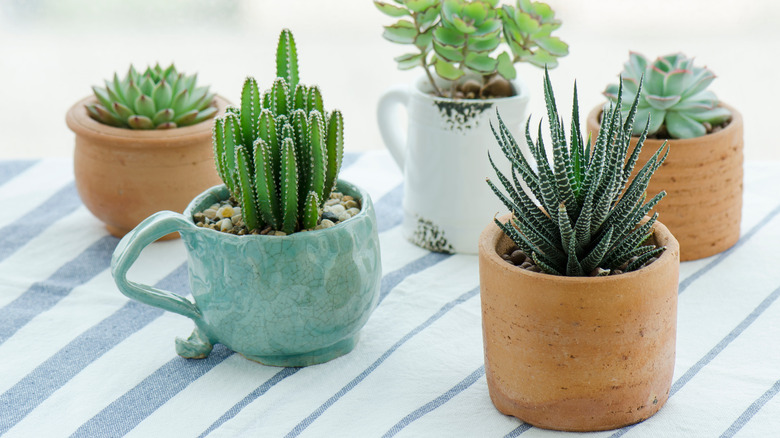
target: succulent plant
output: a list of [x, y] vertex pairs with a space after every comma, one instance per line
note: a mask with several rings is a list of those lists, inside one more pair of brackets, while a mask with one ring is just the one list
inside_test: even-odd
[[126, 76], [121, 81], [116, 73], [111, 81], [105, 81], [105, 88], [93, 87], [93, 92], [99, 103], [85, 105], [90, 117], [106, 125], [134, 129], [168, 129], [196, 124], [215, 115], [218, 110], [213, 104], [215, 94], [209, 92], [209, 86], [196, 87], [197, 75], [188, 76], [177, 71], [173, 64], [163, 70], [158, 64], [153, 68], [149, 67], [140, 75], [131, 64]]
[[[552, 164], [548, 158], [542, 138], [541, 121], [536, 143], [530, 136], [530, 120], [526, 127], [526, 138], [536, 165], [531, 166], [499, 115], [499, 131], [493, 130], [496, 140], [512, 167], [511, 180], [498, 169], [490, 156], [490, 162], [507, 194], [502, 193], [488, 178], [487, 183], [513, 214], [507, 223], [495, 222], [544, 273], [569, 276], [606, 275], [617, 269], [625, 272], [637, 269], [666, 249], [647, 243], [658, 213], [642, 224], [643, 217], [666, 195], [661, 192], [645, 203], [647, 186], [652, 175], [665, 159], [669, 150], [665, 142], [632, 179], [631, 175], [646, 137], [646, 128], [641, 134], [633, 151], [628, 155], [630, 139], [639, 99], [637, 94], [625, 120], [622, 116], [621, 99], [605, 111], [602, 125], [592, 149], [590, 136], [585, 142], [580, 131], [577, 91], [575, 83], [571, 129], [568, 143], [562, 120], [559, 116], [549, 75], [545, 69], [544, 91], [552, 141]], [[539, 205], [523, 189], [520, 180], [524, 181]], [[618, 96], [622, 97], [622, 87], [618, 88]]]
[[[648, 115], [650, 116], [649, 135], [654, 135], [664, 126], [670, 137], [679, 139], [699, 137], [707, 133], [707, 123], [710, 127], [719, 125], [731, 118], [731, 111], [719, 105], [719, 101], [713, 92], [706, 89], [716, 76], [705, 67], [694, 67], [693, 60], [680, 53], [658, 57], [652, 64], [643, 55], [631, 52], [621, 74], [624, 86], [629, 93], [637, 93], [638, 85], [643, 76], [645, 85], [640, 96], [636, 120], [632, 130], [634, 135], [641, 133]], [[618, 84], [610, 84], [603, 94], [614, 103], [618, 98]], [[624, 104], [631, 97], [623, 95]], [[624, 118], [628, 111], [624, 106], [623, 111]]]
[[276, 61], [277, 77], [271, 88], [260, 95], [256, 80], [250, 76], [245, 80], [242, 91], [240, 108], [230, 106], [224, 115], [216, 119], [213, 131], [214, 154], [218, 173], [241, 207], [245, 224], [250, 230], [266, 226], [289, 234], [302, 229], [314, 229], [319, 218], [319, 210], [328, 199], [337, 179], [343, 156], [343, 117], [340, 111], [325, 112], [321, 92], [317, 86], [306, 86], [299, 83], [296, 45], [292, 33], [284, 28], [279, 38]]
[[[417, 51], [396, 57], [399, 69], [406, 70], [419, 66], [423, 68], [436, 94], [444, 97], [444, 93], [438, 86], [431, 72], [431, 66], [440, 78], [452, 82], [449, 97], [455, 97], [455, 83], [471, 72], [482, 78], [483, 89], [496, 74], [508, 80], [516, 78], [514, 63], [527, 61], [535, 65], [553, 67], [557, 65], [557, 57], [568, 54], [568, 45], [550, 34], [562, 24], [554, 18], [554, 12], [547, 4], [525, 0], [518, 0], [516, 8], [509, 5], [499, 6], [499, 0], [394, 0], [395, 4], [374, 0], [376, 7], [385, 14], [401, 19], [385, 28], [383, 36], [391, 42], [414, 45]], [[502, 42], [506, 42], [509, 48], [494, 56]]]

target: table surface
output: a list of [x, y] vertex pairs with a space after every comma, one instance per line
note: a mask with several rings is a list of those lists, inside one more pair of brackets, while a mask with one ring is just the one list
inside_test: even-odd
[[[433, 254], [407, 243], [400, 235], [402, 176], [384, 151], [346, 156], [342, 177], [365, 187], [375, 201], [379, 223], [383, 269], [381, 302], [364, 328], [354, 352], [328, 363], [306, 368], [275, 368], [254, 363], [218, 345], [206, 360], [185, 360], [175, 355], [173, 339], [190, 333], [193, 324], [188, 319], [128, 300], [115, 287], [108, 265], [117, 242], [81, 204], [73, 184], [70, 160], [0, 161], [0, 201], [7, 211], [0, 218], [0, 434], [8, 437], [57, 436], [193, 436], [230, 437], [241, 435], [270, 437], [371, 436], [568, 436], [573, 434], [540, 430], [497, 412], [489, 400], [484, 373], [476, 256]], [[780, 241], [780, 163], [747, 162], [746, 166], [742, 237], [735, 247], [715, 257], [681, 264], [676, 368], [671, 396], [666, 406], [649, 420], [623, 430], [587, 434], [591, 437], [720, 436], [758, 437], [779, 436], [780, 421], [780, 276], [778, 248]], [[183, 294], [188, 292], [184, 246], [178, 241], [156, 243], [145, 249], [129, 278]]]

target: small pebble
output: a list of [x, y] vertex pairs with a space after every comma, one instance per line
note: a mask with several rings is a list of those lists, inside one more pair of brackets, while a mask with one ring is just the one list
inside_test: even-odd
[[324, 204], [326, 207], [335, 205], [339, 204], [339, 200], [335, 198], [331, 198]]
[[527, 262], [523, 262], [520, 266], [520, 268], [524, 269], [528, 269], [535, 265], [532, 264], [532, 263], [525, 261]]
[[341, 197], [342, 202], [347, 203], [345, 202], [352, 201], [355, 199], [352, 196], [346, 195]]
[[333, 226], [336, 224], [332, 221], [327, 219], [323, 219], [321, 223], [323, 229], [324, 228], [328, 228]]
[[213, 203], [209, 208], [214, 210], [218, 210], [221, 204], [219, 203]]
[[338, 219], [338, 215], [333, 213], [329, 211], [324, 211], [322, 215], [322, 219], [325, 220], [329, 220], [335, 223]]
[[535, 265], [534, 265], [526, 269], [532, 272], [541, 272], [541, 268]]
[[198, 212], [193, 215], [193, 219], [194, 219], [196, 223], [201, 222], [202, 222], [205, 220], [205, 216], [202, 212]]
[[272, 233], [268, 233], [276, 236], [285, 236], [288, 234], [282, 231], [273, 231]]
[[341, 193], [337, 192], [331, 192], [330, 197], [332, 199], [341, 199], [345, 196]]
[[359, 213], [361, 211], [357, 208], [350, 208], [346, 211], [353, 217]]
[[221, 218], [229, 218], [233, 216], [234, 212], [233, 208], [229, 205], [227, 205], [220, 207], [217, 211], [217, 216]]
[[220, 231], [227, 232], [225, 231], [231, 230], [233, 229], [233, 225], [231, 220], [230, 218], [226, 218], [221, 220], [218, 224]]
[[522, 251], [518, 249], [518, 250], [513, 251], [510, 256], [510, 257], [512, 261], [515, 265], [521, 265], [525, 262], [527, 258], [526, 254]]
[[332, 206], [331, 206], [328, 211], [329, 211], [337, 215], [338, 215], [346, 211], [345, 207], [343, 205], [337, 204]]
[[211, 208], [204, 210], [203, 213], [204, 216], [209, 219], [213, 219], [215, 218], [217, 214], [217, 210], [212, 208]]
[[351, 214], [345, 211], [338, 215], [338, 220], [341, 221], [345, 221], [351, 218], [352, 216]]
[[358, 203], [356, 201], [352, 200], [347, 201], [345, 202], [342, 200], [344, 207], [348, 209], [356, 208], [358, 207]]

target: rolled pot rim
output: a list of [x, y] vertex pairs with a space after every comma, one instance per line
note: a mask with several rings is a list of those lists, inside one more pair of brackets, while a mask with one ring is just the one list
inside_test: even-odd
[[[428, 91], [433, 91], [427, 76], [421, 73], [415, 80], [412, 87], [412, 92], [417, 95], [433, 101], [461, 104], [492, 104], [513, 101], [530, 101], [530, 91], [528, 85], [518, 77], [510, 81], [516, 94], [512, 96], [487, 99], [456, 99], [448, 97], [435, 96]], [[441, 81], [436, 82], [441, 86]]]
[[[284, 236], [266, 235], [253, 235], [249, 234], [241, 236], [223, 232], [208, 228], [200, 227], [190, 230], [196, 232], [208, 232], [217, 233], [225, 238], [246, 239], [250, 238], [271, 239], [284, 239], [289, 240], [314, 237], [330, 230], [336, 231], [348, 226], [353, 219], [360, 220], [364, 220], [369, 218], [369, 212], [373, 210], [373, 204], [367, 191], [358, 185], [342, 179], [337, 179], [337, 188], [350, 190], [359, 194], [361, 204], [361, 208], [359, 213], [347, 220], [338, 223], [331, 227], [303, 232], [299, 231]], [[220, 184], [211, 187], [194, 198], [187, 206], [183, 214], [188, 221], [195, 225], [194, 217], [198, 205], [211, 196], [224, 190], [230, 193], [225, 184]], [[218, 197], [222, 200], [227, 199], [223, 197]]]
[[[592, 276], [562, 276], [530, 271], [508, 263], [500, 257], [496, 248], [498, 243], [504, 233], [493, 221], [485, 228], [480, 236], [478, 252], [485, 255], [485, 259], [494, 264], [499, 264], [513, 273], [531, 277], [539, 280], [568, 283], [579, 283], [586, 282], [594, 284], [628, 280], [637, 277], [647, 275], [655, 271], [664, 269], [668, 266], [679, 262], [679, 244], [667, 227], [657, 220], [653, 226], [653, 235], [658, 245], [667, 247], [657, 260], [649, 265], [637, 270], [620, 274], [596, 277]], [[511, 212], [497, 219], [504, 223], [511, 217]], [[649, 220], [647, 216], [642, 221]]]
[[[71, 106], [66, 114], [66, 124], [75, 134], [93, 138], [100, 138], [115, 142], [120, 142], [124, 145], [131, 144], [137, 144], [146, 140], [155, 140], [168, 139], [177, 141], [184, 138], [201, 136], [206, 132], [211, 132], [214, 120], [219, 116], [224, 113], [225, 109], [231, 103], [221, 95], [215, 95], [213, 102], [218, 110], [215, 115], [203, 121], [193, 125], [168, 129], [139, 130], [115, 127], [101, 123], [91, 118], [85, 109], [85, 105], [98, 102], [94, 95], [89, 95]], [[159, 147], [159, 144], [154, 146]]]
[[[721, 101], [718, 106], [728, 109], [732, 113], [732, 118], [728, 125], [719, 131], [703, 135], [703, 136], [685, 139], [670, 138], [662, 139], [648, 138], [644, 142], [662, 142], [667, 141], [678, 146], [697, 145], [703, 141], [702, 139], [707, 142], [714, 141], [720, 137], [724, 137], [732, 134], [732, 132], [740, 128], [743, 124], [742, 114], [735, 108]], [[605, 102], [594, 107], [589, 113], [586, 120], [588, 126], [595, 126], [598, 131], [601, 125], [599, 121]], [[632, 135], [631, 139], [638, 139], [638, 136]], [[595, 138], [596, 133], [593, 133]]]

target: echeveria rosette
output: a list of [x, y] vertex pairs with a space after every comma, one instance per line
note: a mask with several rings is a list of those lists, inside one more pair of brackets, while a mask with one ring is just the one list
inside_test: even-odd
[[189, 76], [178, 72], [172, 63], [168, 68], [164, 69], [157, 65], [153, 68], [149, 67], [141, 74], [131, 65], [126, 76], [121, 81], [116, 73], [111, 81], [105, 81], [105, 88], [93, 87], [93, 92], [99, 103], [85, 105], [90, 117], [104, 124], [117, 127], [135, 129], [169, 129], [197, 124], [215, 115], [218, 109], [213, 105], [215, 94], [209, 92], [209, 86], [197, 87], [197, 74]]
[[[643, 88], [639, 101], [636, 118], [633, 127], [633, 135], [641, 134], [649, 115], [650, 119], [648, 135], [656, 134], [664, 125], [670, 137], [680, 139], [700, 137], [707, 134], [705, 123], [715, 127], [730, 119], [731, 113], [728, 109], [719, 105], [719, 100], [713, 92], [706, 89], [715, 78], [713, 72], [704, 67], [693, 66], [693, 60], [680, 53], [662, 56], [651, 63], [642, 55], [632, 52], [621, 73], [625, 89], [628, 93], [623, 95], [623, 115], [628, 114], [625, 105], [630, 98], [626, 95], [637, 92], [639, 82], [644, 77]], [[603, 94], [614, 103], [617, 98], [618, 84], [610, 84]]]

